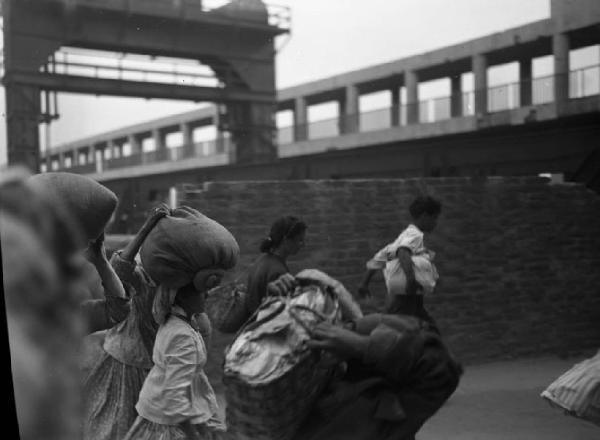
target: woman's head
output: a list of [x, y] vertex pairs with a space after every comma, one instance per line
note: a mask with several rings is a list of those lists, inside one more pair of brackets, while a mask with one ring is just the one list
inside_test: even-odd
[[430, 232], [434, 230], [437, 224], [437, 220], [441, 212], [442, 207], [441, 202], [430, 196], [419, 196], [410, 204], [409, 211], [414, 222], [418, 228], [425, 232]]
[[291, 216], [286, 216], [278, 219], [272, 224], [269, 236], [261, 243], [260, 251], [264, 253], [275, 251], [280, 251], [284, 256], [295, 255], [304, 246], [305, 236], [307, 226], [301, 219]]
[[182, 287], [178, 289], [174, 299], [174, 304], [180, 306], [186, 313], [190, 317], [196, 314], [204, 312], [207, 291], [215, 287], [219, 286], [226, 271], [218, 268], [211, 268], [199, 271], [194, 278], [194, 282]]

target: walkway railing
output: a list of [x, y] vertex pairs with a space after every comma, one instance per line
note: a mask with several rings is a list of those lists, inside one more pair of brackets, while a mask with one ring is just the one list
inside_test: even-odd
[[[319, 120], [304, 125], [279, 127], [277, 133], [278, 146], [297, 142], [336, 137], [350, 134], [377, 131], [409, 125], [433, 123], [458, 117], [471, 116], [475, 115], [475, 102], [479, 92], [468, 91], [457, 96], [446, 96], [424, 100], [414, 104], [387, 107], [358, 113]], [[494, 86], [485, 90], [487, 101], [487, 112], [491, 113], [505, 111], [531, 105], [539, 105], [554, 102], [555, 74], [524, 81]], [[230, 139], [226, 137], [221, 140], [211, 140], [191, 145], [106, 160], [102, 161], [101, 169], [105, 170], [165, 161], [180, 161], [195, 157], [207, 157], [232, 151]], [[591, 66], [568, 73], [569, 90], [568, 96], [571, 100], [600, 94], [600, 66]], [[74, 166], [70, 170], [89, 169], [92, 165], [97, 169], [99, 165], [87, 164], [82, 167]], [[51, 152], [52, 157], [56, 157], [57, 152]]]
[[[479, 91], [464, 92], [460, 97], [443, 96], [420, 101], [415, 104], [388, 107], [362, 112], [358, 114], [345, 115], [319, 120], [300, 126], [288, 126], [279, 128], [279, 145], [292, 143], [297, 141], [339, 136], [347, 133], [364, 132], [387, 129], [414, 123], [421, 124], [432, 123], [462, 116], [471, 116], [475, 114], [475, 98]], [[487, 100], [487, 112], [491, 113], [509, 110], [530, 105], [539, 105], [554, 102], [554, 88], [555, 74], [524, 81], [504, 84], [490, 87], [485, 91]], [[600, 66], [593, 66], [569, 72], [569, 98], [574, 99], [600, 94]], [[295, 132], [301, 136], [295, 137]]]

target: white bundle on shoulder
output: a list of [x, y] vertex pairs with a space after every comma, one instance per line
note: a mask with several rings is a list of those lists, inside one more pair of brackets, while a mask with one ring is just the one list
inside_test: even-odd
[[[422, 294], [430, 294], [434, 291], [438, 277], [439, 277], [436, 268], [429, 255], [425, 254], [420, 254], [411, 256], [414, 267], [415, 279], [423, 288]], [[389, 295], [403, 295], [406, 291], [406, 276], [398, 258], [388, 262], [386, 268], [388, 275], [386, 278], [386, 285]]]

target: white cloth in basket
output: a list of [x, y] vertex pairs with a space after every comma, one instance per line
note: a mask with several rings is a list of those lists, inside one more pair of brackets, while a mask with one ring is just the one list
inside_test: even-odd
[[[279, 308], [283, 307], [282, 311], [271, 319], [249, 330], [245, 330], [240, 333], [227, 352], [225, 359], [225, 374], [235, 374], [245, 382], [251, 384], [262, 383], [268, 383], [283, 375], [297, 364], [298, 360], [308, 353], [308, 349], [304, 343], [310, 338], [307, 331], [290, 315], [290, 309], [295, 305], [303, 305], [321, 314], [327, 315], [332, 308], [332, 300], [316, 284], [304, 287], [298, 287], [296, 291], [297, 296], [268, 299], [263, 303], [263, 309], [257, 314], [256, 323], [268, 316]], [[303, 322], [312, 328], [320, 319], [314, 314], [307, 311], [295, 309]], [[272, 301], [270, 305], [264, 306]]]

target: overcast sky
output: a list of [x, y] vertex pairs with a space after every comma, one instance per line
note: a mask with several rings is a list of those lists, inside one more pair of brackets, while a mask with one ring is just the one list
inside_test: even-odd
[[[276, 0], [272, 2], [292, 8], [292, 31], [290, 39], [277, 41], [281, 48], [277, 58], [277, 86], [281, 88], [424, 52], [549, 17], [550, 13], [550, 0], [313, 0]], [[198, 106], [192, 103], [73, 95], [59, 95], [60, 120], [52, 124], [50, 144], [55, 145], [120, 127], [192, 109]], [[0, 162], [5, 159], [5, 123], [0, 126]], [[2, 92], [1, 105], [4, 112], [4, 97]]]

